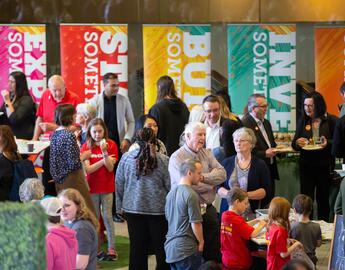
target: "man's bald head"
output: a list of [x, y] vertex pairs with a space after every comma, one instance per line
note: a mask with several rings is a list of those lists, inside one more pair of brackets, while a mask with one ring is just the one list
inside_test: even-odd
[[62, 100], [64, 98], [66, 91], [64, 79], [59, 75], [54, 75], [50, 77], [48, 81], [48, 86], [51, 93], [51, 94], [56, 102], [58, 102]]

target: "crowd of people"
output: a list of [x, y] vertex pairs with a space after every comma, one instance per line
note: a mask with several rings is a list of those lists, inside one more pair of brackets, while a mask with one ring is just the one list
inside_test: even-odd
[[[119, 83], [116, 73], [108, 73], [103, 76], [104, 91], [86, 103], [80, 103], [77, 96], [66, 88], [62, 76], [54, 75], [48, 80], [48, 87], [36, 108], [28, 90], [25, 75], [19, 71], [9, 75], [9, 88], [1, 92], [4, 102], [0, 110], [0, 201], [8, 200], [13, 177], [13, 163], [21, 158], [14, 138], [38, 140], [43, 137], [50, 137], [50, 147], [44, 151], [42, 179], [25, 179], [19, 191], [21, 201], [41, 204], [48, 217], [46, 243], [48, 269], [96, 269], [97, 261], [103, 260], [114, 261], [120, 256], [116, 250], [114, 221], [127, 221], [130, 244], [129, 269], [148, 269], [148, 254], [156, 254], [157, 269], [203, 269], [221, 264], [224, 269], [294, 269], [298, 262], [289, 262], [290, 254], [302, 247], [314, 266], [317, 262], [315, 250], [321, 243], [321, 227], [312, 222], [314, 194], [316, 193], [317, 217], [329, 222], [329, 202], [330, 174], [334, 167], [334, 157], [344, 157], [345, 147], [344, 117], [339, 119], [327, 113], [326, 103], [319, 92], [309, 93], [303, 100], [304, 113], [298, 121], [296, 133], [291, 146], [300, 153], [300, 193], [290, 205], [287, 199], [275, 196], [275, 181], [279, 179], [274, 138], [271, 124], [265, 117], [269, 105], [266, 98], [259, 94], [250, 95], [243, 119], [232, 113], [228, 94], [224, 90], [205, 97], [201, 106], [195, 106], [190, 113], [186, 105], [177, 95], [173, 80], [167, 75], [157, 81], [157, 101], [149, 111], [135, 120], [129, 100], [118, 93]], [[267, 228], [267, 256], [265, 260], [254, 254], [247, 242]], [[255, 219], [255, 210], [268, 207], [268, 219]], [[297, 222], [291, 225], [289, 218], [291, 206], [295, 209]], [[105, 229], [107, 238], [107, 251], [101, 250], [101, 240]], [[307, 150], [305, 146], [317, 143], [319, 147], [316, 151]], [[309, 269], [306, 263], [301, 262], [300, 267]], [[221, 201], [217, 207], [217, 196]]]

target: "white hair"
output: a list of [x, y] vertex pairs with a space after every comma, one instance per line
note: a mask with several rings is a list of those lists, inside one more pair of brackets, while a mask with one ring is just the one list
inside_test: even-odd
[[251, 143], [252, 147], [255, 147], [256, 143], [257, 140], [255, 135], [252, 129], [244, 127], [237, 129], [232, 135], [234, 140], [237, 139], [243, 139], [247, 140]]
[[185, 135], [190, 134], [191, 134], [197, 129], [206, 129], [206, 127], [203, 123], [195, 121], [196, 122], [191, 122], [187, 124], [186, 124], [184, 132]]
[[34, 200], [41, 200], [44, 196], [44, 187], [41, 180], [37, 178], [28, 178], [20, 185], [19, 190], [19, 196], [21, 201], [24, 202], [28, 202]]
[[85, 117], [89, 119], [92, 119], [96, 117], [96, 113], [97, 113], [96, 109], [93, 105], [86, 103], [79, 103], [76, 108], [76, 112], [81, 114]]
[[48, 86], [50, 89], [52, 84], [57, 82], [62, 84], [64, 88], [65, 86], [65, 82], [62, 76], [58, 75], [53, 75], [49, 78], [48, 82]]

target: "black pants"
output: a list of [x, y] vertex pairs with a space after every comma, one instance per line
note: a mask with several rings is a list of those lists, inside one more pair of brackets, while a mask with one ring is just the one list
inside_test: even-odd
[[166, 235], [168, 230], [168, 225], [164, 215], [145, 215], [137, 214], [125, 213], [125, 217], [127, 221], [128, 230], [130, 242], [129, 270], [148, 270], [148, 253], [149, 243], [152, 243], [156, 257], [156, 264], [157, 262], [156, 270], [169, 270], [169, 265], [165, 261], [166, 257], [164, 249], [164, 243], [166, 239]]
[[315, 194], [314, 196], [316, 190], [316, 199], [318, 211], [318, 218], [328, 222], [329, 218], [330, 209], [329, 204], [329, 195], [330, 183], [329, 179], [330, 171], [330, 166], [305, 166], [305, 164], [300, 164], [300, 183], [301, 193], [310, 196], [314, 200]]
[[51, 180], [53, 179], [50, 173], [50, 161], [49, 163], [50, 155], [50, 147], [49, 147], [45, 149], [43, 158], [42, 167], [43, 171], [42, 178], [42, 183], [45, 189], [45, 195], [56, 196], [57, 196], [56, 190], [55, 187], [55, 182]]
[[216, 262], [221, 263], [220, 242], [220, 229], [217, 212], [213, 205], [208, 205], [206, 211], [206, 212], [203, 216], [203, 227], [204, 245], [203, 256], [206, 262], [207, 261], [211, 260]]

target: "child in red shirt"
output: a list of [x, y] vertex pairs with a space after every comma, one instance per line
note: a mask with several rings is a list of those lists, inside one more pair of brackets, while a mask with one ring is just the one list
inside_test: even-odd
[[285, 263], [289, 261], [291, 252], [296, 248], [303, 245], [299, 242], [295, 240], [292, 245], [288, 247], [288, 231], [290, 228], [289, 215], [291, 206], [288, 200], [282, 197], [276, 197], [272, 199], [269, 208], [269, 226], [268, 231], [266, 237], [268, 241], [267, 254], [267, 270], [279, 270], [283, 267]]
[[[221, 244], [222, 262], [225, 269], [249, 269], [252, 264], [252, 260], [250, 252], [247, 246], [247, 241], [252, 237], [257, 236], [267, 223], [263, 220], [254, 220], [249, 223], [241, 216], [249, 206], [248, 197], [247, 193], [239, 188], [232, 188], [227, 195], [227, 199], [229, 206], [229, 210], [223, 213], [221, 221]], [[259, 222], [259, 224], [255, 230], [252, 226]]]
[[84, 161], [85, 168], [87, 175], [87, 179], [90, 189], [91, 197], [96, 210], [97, 217], [99, 220], [100, 210], [102, 206], [102, 215], [107, 233], [108, 245], [108, 251], [107, 256], [101, 258], [112, 261], [117, 259], [117, 254], [115, 250], [114, 231], [114, 225], [112, 217], [113, 193], [115, 190], [114, 166], [118, 158], [118, 148], [115, 142], [109, 139], [108, 138], [108, 132], [104, 122], [101, 118], [95, 118], [89, 122], [86, 136], [87, 140], [81, 147], [81, 153], [91, 150], [91, 155], [88, 159]]

